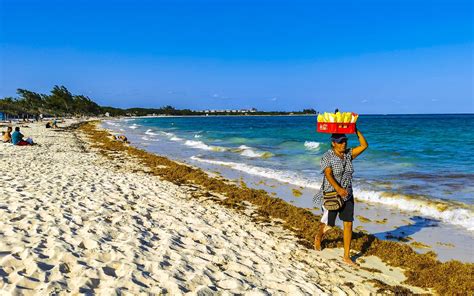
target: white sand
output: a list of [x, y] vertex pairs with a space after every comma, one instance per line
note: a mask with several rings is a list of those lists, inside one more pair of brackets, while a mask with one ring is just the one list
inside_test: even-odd
[[246, 217], [206, 199], [193, 197], [194, 188], [175, 185], [150, 175], [132, 172], [130, 163], [112, 163], [98, 154], [69, 131], [56, 131], [30, 124], [30, 128], [22, 128], [23, 135], [30, 136], [40, 145], [29, 147], [19, 147], [0, 143], [0, 263], [0, 295], [19, 294], [45, 294], [54, 291], [66, 293], [93, 292], [102, 295], [121, 293], [133, 295], [143, 292], [149, 294], [230, 295], [236, 293], [247, 295], [367, 295], [378, 290], [365, 280], [375, 278], [391, 285], [398, 285], [405, 279], [400, 269], [387, 267], [377, 258], [365, 258], [364, 267], [380, 269], [382, 273], [373, 273], [360, 269], [354, 270], [340, 261], [342, 250], [329, 249], [318, 252], [301, 247], [293, 235], [276, 224], [256, 224], [251, 222], [252, 211], [250, 206]]

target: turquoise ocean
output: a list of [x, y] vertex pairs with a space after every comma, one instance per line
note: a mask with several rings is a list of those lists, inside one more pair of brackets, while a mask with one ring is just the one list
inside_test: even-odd
[[[360, 115], [357, 125], [369, 143], [369, 149], [354, 161], [354, 193], [356, 199], [406, 211], [410, 211], [473, 231], [474, 223], [474, 114], [459, 115]], [[104, 121], [104, 127], [127, 136], [134, 145], [151, 152], [207, 169], [215, 167], [220, 167], [247, 175], [252, 178], [264, 178], [316, 191], [320, 186], [322, 178], [319, 162], [322, 156], [330, 147], [329, 134], [316, 133], [316, 116], [209, 116], [205, 117], [152, 117]], [[349, 135], [348, 147], [358, 146], [356, 135]]]

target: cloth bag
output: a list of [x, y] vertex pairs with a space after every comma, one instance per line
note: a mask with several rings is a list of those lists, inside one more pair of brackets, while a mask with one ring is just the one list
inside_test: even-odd
[[333, 192], [327, 192], [323, 193], [323, 205], [325, 209], [332, 211], [338, 210], [342, 207], [344, 203], [344, 199], [335, 191], [331, 191]]

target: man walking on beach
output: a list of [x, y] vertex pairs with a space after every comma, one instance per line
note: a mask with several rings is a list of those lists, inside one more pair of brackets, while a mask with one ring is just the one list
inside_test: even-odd
[[321, 190], [315, 195], [315, 199], [319, 204], [324, 199], [324, 195], [331, 192], [336, 192], [343, 200], [342, 206], [336, 210], [328, 210], [322, 206], [323, 214], [318, 232], [315, 237], [314, 246], [316, 250], [321, 250], [321, 244], [324, 234], [333, 227], [337, 216], [343, 221], [344, 261], [353, 266], [358, 266], [350, 257], [350, 247], [352, 236], [352, 226], [354, 218], [354, 199], [352, 189], [352, 177], [353, 171], [352, 161], [364, 151], [368, 148], [368, 144], [362, 133], [358, 130], [356, 130], [360, 145], [354, 148], [347, 149], [348, 137], [344, 134], [332, 134], [330, 139], [332, 148], [325, 153], [321, 160], [321, 170], [324, 174]]

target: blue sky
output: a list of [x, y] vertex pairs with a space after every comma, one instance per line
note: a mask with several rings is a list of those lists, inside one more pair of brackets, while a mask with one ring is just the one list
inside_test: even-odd
[[246, 0], [194, 1], [50, 1], [0, 0], [0, 97], [15, 96], [17, 87], [47, 94], [55, 84], [64, 85], [73, 93], [87, 95], [102, 105], [122, 107], [158, 107], [169, 104], [179, 108], [203, 109], [212, 108], [244, 108], [255, 107], [262, 110], [300, 110], [307, 107], [327, 112], [335, 108], [362, 113], [474, 113], [474, 76], [473, 72], [474, 10], [472, 1], [407, 1], [277, 1]]

